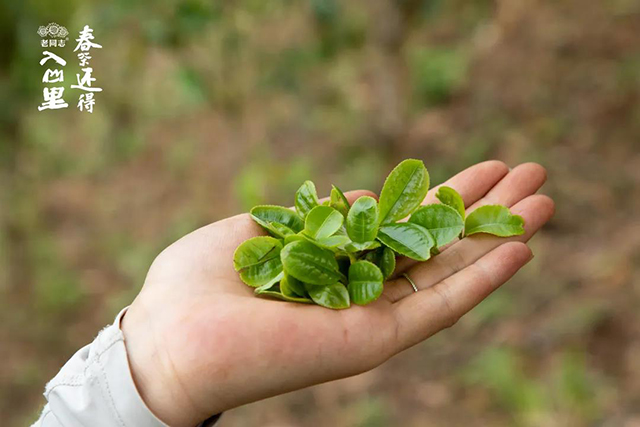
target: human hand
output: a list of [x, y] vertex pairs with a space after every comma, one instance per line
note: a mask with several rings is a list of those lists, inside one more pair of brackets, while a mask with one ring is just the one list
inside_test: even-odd
[[[137, 387], [147, 405], [161, 420], [172, 426], [193, 426], [212, 415], [250, 402], [324, 382], [354, 375], [374, 368], [401, 351], [456, 323], [458, 319], [511, 277], [533, 257], [526, 243], [553, 214], [554, 204], [548, 197], [534, 194], [546, 180], [546, 173], [541, 166], [529, 163], [510, 170], [502, 162], [492, 161], [478, 164], [458, 174], [445, 183], [460, 193], [468, 210], [487, 204], [503, 204], [525, 219], [525, 234], [507, 239], [486, 235], [473, 235], [450, 245], [439, 255], [425, 262], [399, 260], [395, 278], [386, 283], [383, 295], [372, 304], [336, 311], [321, 307], [256, 298], [252, 290], [242, 283], [233, 267], [233, 254], [237, 246], [248, 238], [266, 233], [245, 213], [202, 227], [172, 244], [157, 257], [150, 269], [143, 288], [122, 321], [130, 365]], [[437, 187], [429, 191], [424, 204], [436, 202]], [[346, 194], [350, 202], [370, 192], [355, 191]], [[416, 293], [401, 274], [408, 274], [421, 291]]]

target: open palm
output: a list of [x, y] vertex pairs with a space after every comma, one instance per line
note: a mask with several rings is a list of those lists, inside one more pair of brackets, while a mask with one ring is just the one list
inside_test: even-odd
[[[450, 245], [440, 255], [425, 262], [399, 260], [395, 278], [386, 283], [383, 295], [373, 304], [335, 311], [321, 307], [256, 298], [252, 290], [242, 283], [234, 270], [232, 260], [236, 247], [248, 238], [265, 233], [245, 213], [204, 227], [184, 237], [163, 251], [153, 263], [141, 292], [128, 311], [122, 325], [134, 379], [146, 403], [159, 418], [173, 426], [192, 426], [213, 414], [253, 401], [315, 384], [356, 374], [372, 369], [399, 352], [454, 324], [458, 319], [506, 281], [531, 259], [531, 252], [525, 243], [553, 214], [553, 203], [548, 197], [534, 194], [547, 178], [544, 169], [537, 164], [523, 164], [510, 171], [502, 162], [493, 161], [474, 165], [444, 183], [460, 192], [468, 211], [485, 204], [503, 204], [525, 219], [525, 235], [507, 239], [484, 235], [475, 235]], [[407, 273], [421, 290], [416, 293], [401, 273]], [[429, 192], [424, 203], [434, 203], [436, 187]], [[351, 202], [368, 191], [346, 193]]]

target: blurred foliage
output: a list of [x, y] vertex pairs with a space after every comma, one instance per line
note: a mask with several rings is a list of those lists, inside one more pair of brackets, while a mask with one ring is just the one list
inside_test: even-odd
[[[558, 200], [558, 216], [534, 243], [538, 257], [507, 286], [480, 305], [455, 328], [396, 358], [371, 375], [250, 405], [225, 415], [227, 425], [337, 425], [344, 426], [427, 425], [634, 425], [639, 419], [640, 386], [638, 313], [640, 268], [635, 214], [640, 208], [640, 32], [640, 6], [633, 0], [499, 2], [494, 0], [295, 0], [212, 2], [201, 0], [123, 1], [0, 0], [0, 357], [0, 418], [8, 427], [32, 421], [43, 402], [40, 393], [45, 382], [140, 290], [149, 264], [164, 247], [195, 228], [261, 203], [292, 204], [288, 197], [306, 179], [313, 179], [325, 195], [332, 181], [345, 190], [359, 188], [378, 189], [391, 166], [404, 157], [424, 158], [434, 185], [473, 163], [496, 157], [511, 165], [534, 160], [546, 165], [551, 179], [545, 190]], [[66, 110], [37, 112], [42, 96], [42, 50], [36, 28], [54, 21], [70, 29], [69, 43], [58, 51], [65, 58]], [[72, 50], [77, 31], [89, 23], [103, 49], [93, 52], [94, 77], [101, 88], [93, 115], [75, 110], [77, 93], [68, 87], [80, 70]]]
[[543, 412], [547, 404], [546, 396], [540, 386], [535, 380], [526, 375], [523, 371], [519, 357], [512, 349], [496, 347], [484, 351], [468, 368], [467, 379], [473, 384], [482, 384], [494, 393], [499, 403], [517, 417], [518, 425], [524, 420], [532, 419], [533, 414]]

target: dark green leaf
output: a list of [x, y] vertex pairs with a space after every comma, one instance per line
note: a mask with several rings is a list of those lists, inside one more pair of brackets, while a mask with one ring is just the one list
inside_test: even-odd
[[317, 286], [305, 284], [308, 294], [315, 303], [324, 307], [335, 309], [344, 309], [350, 307], [350, 302], [349, 293], [346, 287], [340, 283], [334, 283], [323, 286]]
[[359, 261], [351, 265], [349, 272], [349, 279], [348, 290], [351, 301], [359, 305], [365, 305], [374, 301], [382, 294], [384, 277], [382, 273], [378, 267], [372, 263], [367, 261]]
[[360, 196], [354, 203], [350, 209], [347, 217], [346, 230], [351, 240], [355, 243], [365, 243], [374, 241], [377, 235], [378, 223], [378, 205], [374, 198], [367, 196]]
[[395, 270], [396, 264], [396, 259], [394, 251], [388, 247], [384, 247], [381, 258], [380, 259], [379, 266], [383, 274], [385, 280], [391, 276]]
[[306, 297], [306, 291], [303, 283], [300, 281], [289, 275], [285, 275], [280, 282], [280, 289], [283, 295], [291, 297]]
[[319, 205], [319, 203], [316, 188], [312, 181], [305, 181], [302, 185], [297, 191], [295, 195], [295, 206], [296, 210], [300, 216], [304, 219], [310, 211], [314, 208]]
[[432, 205], [423, 206], [417, 209], [411, 216], [409, 222], [417, 224], [427, 229], [436, 240], [436, 247], [441, 247], [449, 243], [461, 233], [464, 227], [464, 223], [462, 218], [457, 211], [449, 206], [442, 204], [430, 204]]
[[379, 240], [388, 247], [400, 254], [419, 261], [424, 261], [430, 258], [430, 249], [435, 246], [435, 240], [431, 235], [428, 230], [416, 224], [410, 223], [399, 223], [380, 227], [378, 235]]
[[385, 280], [391, 276], [395, 270], [396, 262], [396, 255], [394, 251], [388, 247], [383, 246], [375, 250], [370, 251], [365, 254], [364, 260], [368, 261], [374, 264], [379, 267], [383, 274]]
[[236, 250], [234, 254], [234, 268], [238, 271], [243, 282], [252, 287], [258, 287], [273, 282], [276, 277], [281, 273], [283, 269], [280, 256], [282, 245], [277, 239], [265, 236], [261, 236], [252, 238], [242, 243]]
[[470, 235], [478, 233], [486, 233], [502, 237], [507, 237], [516, 235], [520, 235], [524, 233], [524, 220], [521, 216], [511, 214], [507, 207], [498, 205], [486, 205], [478, 208], [469, 214], [465, 223], [465, 235]]
[[317, 240], [328, 238], [338, 231], [344, 222], [344, 217], [336, 210], [327, 206], [318, 206], [309, 211], [305, 220], [305, 234]]
[[347, 199], [341, 190], [337, 187], [333, 186], [331, 191], [330, 198], [330, 206], [337, 210], [346, 218], [350, 209], [350, 205]]
[[290, 234], [300, 232], [304, 227], [304, 222], [300, 216], [290, 209], [278, 206], [263, 205], [254, 207], [250, 212], [251, 216], [255, 221], [274, 235], [283, 238]]
[[457, 211], [464, 220], [466, 214], [465, 211], [465, 207], [463, 199], [457, 191], [450, 187], [442, 186], [438, 188], [436, 196], [440, 202], [446, 205], [451, 207]]
[[336, 260], [337, 260], [339, 266], [339, 270], [344, 277], [348, 277], [348, 270], [351, 264], [351, 259], [347, 257], [341, 256], [337, 256]]
[[343, 275], [339, 272], [337, 262], [334, 254], [330, 251], [321, 248], [310, 242], [305, 240], [288, 243], [281, 252], [281, 257], [286, 273], [305, 283], [317, 285], [325, 285], [334, 283], [344, 279]]
[[427, 193], [429, 185], [429, 175], [422, 161], [411, 159], [407, 159], [399, 164], [390, 174], [386, 180], [380, 195], [379, 208], [380, 224], [387, 224], [392, 223], [405, 217], [418, 207], [425, 197]]
[[382, 253], [385, 247], [370, 251], [365, 254], [364, 259], [365, 260], [373, 263], [379, 266], [380, 265], [380, 261], [382, 257]]

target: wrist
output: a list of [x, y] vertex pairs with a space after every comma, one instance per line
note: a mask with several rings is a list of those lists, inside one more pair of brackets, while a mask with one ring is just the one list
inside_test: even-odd
[[174, 427], [194, 427], [205, 418], [192, 404], [185, 393], [163, 345], [162, 341], [158, 341], [155, 328], [146, 312], [134, 303], [122, 318], [120, 326], [124, 339], [130, 369], [136, 388], [142, 399], [152, 413], [167, 425]]

